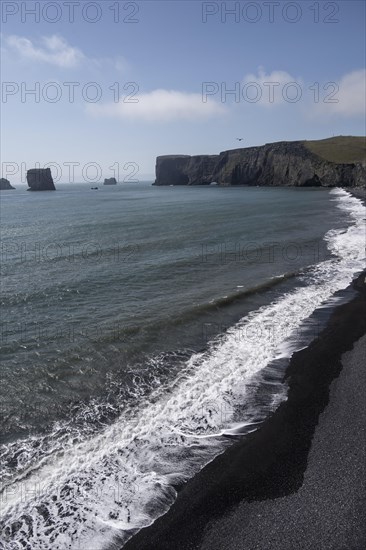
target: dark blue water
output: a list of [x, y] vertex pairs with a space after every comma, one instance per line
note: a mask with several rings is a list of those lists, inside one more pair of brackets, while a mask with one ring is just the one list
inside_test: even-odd
[[[183, 187], [153, 187], [149, 182], [92, 189], [84, 184], [59, 184], [57, 192], [29, 193], [23, 188], [1, 193], [2, 249], [2, 318], [1, 417], [3, 444], [5, 523], [13, 526], [5, 535], [7, 548], [17, 548], [16, 541], [29, 540], [30, 548], [90, 548], [90, 540], [100, 549], [116, 537], [122, 541], [129, 528], [145, 525], [175, 499], [171, 483], [190, 476], [220, 449], [222, 435], [253, 418], [252, 388], [259, 385], [258, 374], [272, 360], [287, 354], [282, 349], [298, 325], [337, 290], [344, 288], [360, 266], [358, 223], [362, 214], [358, 201], [341, 192], [318, 189]], [[20, 513], [33, 519], [21, 521], [14, 531], [14, 521]], [[28, 493], [29, 485], [40, 487], [39, 494]], [[47, 531], [47, 517], [53, 518], [52, 531]], [[15, 495], [14, 483], [25, 493]], [[113, 495], [106, 482], [113, 478]]]

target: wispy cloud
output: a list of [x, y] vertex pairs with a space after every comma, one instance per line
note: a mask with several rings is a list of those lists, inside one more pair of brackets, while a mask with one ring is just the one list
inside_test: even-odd
[[221, 104], [210, 99], [203, 103], [201, 94], [183, 92], [172, 90], [158, 89], [147, 93], [138, 94], [133, 98], [127, 98], [116, 103], [110, 103], [101, 105], [93, 104], [87, 106], [87, 111], [96, 116], [102, 116], [119, 117], [125, 119], [133, 119], [151, 122], [157, 121], [188, 120], [204, 119], [224, 114], [227, 109]]
[[5, 40], [7, 47], [14, 51], [23, 58], [30, 60], [47, 63], [55, 66], [67, 68], [77, 66], [86, 58], [81, 50], [68, 44], [64, 38], [58, 35], [46, 36], [41, 37], [40, 44], [37, 45], [27, 38], [15, 35], [10, 35]]
[[100, 71], [113, 70], [122, 73], [126, 73], [131, 68], [126, 58], [120, 55], [114, 57], [94, 58], [89, 59], [91, 69], [92, 68]]
[[69, 68], [82, 67], [93, 73], [101, 74], [107, 71], [112, 71], [120, 73], [125, 73], [129, 70], [129, 65], [126, 59], [121, 55], [117, 55], [113, 57], [94, 58], [88, 56], [78, 48], [70, 45], [65, 38], [59, 35], [43, 36], [37, 42], [25, 37], [15, 35], [11, 35], [4, 38], [2, 53], [5, 59], [7, 54], [15, 55], [27, 61], [32, 61], [36, 63], [52, 65], [61, 68]]

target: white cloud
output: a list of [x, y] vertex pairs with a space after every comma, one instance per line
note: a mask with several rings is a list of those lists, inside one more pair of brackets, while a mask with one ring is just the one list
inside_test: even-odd
[[84, 54], [77, 48], [70, 46], [65, 39], [58, 35], [46, 36], [42, 37], [40, 46], [36, 46], [32, 41], [27, 38], [15, 35], [12, 35], [6, 38], [6, 45], [18, 53], [21, 57], [32, 60], [48, 63], [60, 67], [76, 67], [85, 58]]
[[242, 87], [242, 95], [249, 103], [256, 104], [267, 107], [271, 107], [286, 103], [296, 103], [302, 98], [303, 92], [303, 82], [301, 78], [295, 78], [286, 71], [276, 70], [266, 74], [263, 67], [258, 67], [258, 74], [248, 74], [244, 77]]
[[366, 110], [366, 69], [361, 69], [344, 75], [339, 81], [331, 85], [321, 94], [319, 103], [316, 104], [315, 111], [316, 114], [334, 115], [339, 115], [347, 117], [358, 116], [365, 116]]
[[125, 97], [117, 103], [110, 103], [102, 105], [94, 104], [89, 104], [86, 109], [93, 115], [119, 117], [125, 119], [150, 121], [164, 121], [209, 118], [226, 113], [226, 108], [212, 99], [208, 99], [207, 102], [203, 102], [201, 94], [195, 93], [189, 93], [171, 90], [158, 89], [147, 93], [139, 94], [138, 91], [134, 97]]

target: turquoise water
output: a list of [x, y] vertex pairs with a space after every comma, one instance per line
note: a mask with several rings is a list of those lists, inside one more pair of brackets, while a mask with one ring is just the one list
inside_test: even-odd
[[[255, 403], [248, 388], [260, 385], [259, 372], [282, 353], [280, 349], [301, 321], [337, 290], [345, 287], [359, 267], [358, 241], [353, 249], [346, 231], [358, 224], [359, 203], [340, 190], [280, 188], [156, 187], [147, 182], [92, 190], [85, 184], [59, 184], [57, 192], [29, 193], [23, 188], [1, 193], [2, 249], [2, 322], [1, 413], [6, 512], [5, 523], [13, 526], [20, 505], [9, 488], [34, 476], [43, 483], [41, 494], [21, 500], [22, 514], [29, 514], [37, 528], [28, 548], [88, 548], [90, 538], [99, 549], [116, 537], [121, 541], [130, 528], [143, 526], [169, 505], [174, 496], [170, 481], [187, 478], [220, 449], [220, 435], [253, 418]], [[89, 496], [93, 490], [118, 471], [119, 498]], [[56, 513], [51, 534], [43, 515], [29, 513], [40, 501], [51, 517]], [[263, 337], [262, 354], [257, 351], [248, 365], [236, 363]], [[63, 531], [53, 503], [62, 500], [68, 527]], [[70, 491], [61, 500], [60, 491], [73, 486], [91, 487], [83, 498]], [[276, 404], [276, 392], [281, 395], [280, 384], [268, 391], [266, 411]], [[14, 533], [6, 532], [7, 545], [26, 537], [19, 526]], [[238, 332], [239, 324], [255, 318], [255, 332]], [[208, 444], [191, 439], [212, 436]], [[75, 546], [74, 521], [79, 525]], [[101, 513], [104, 527], [94, 518]], [[282, 321], [282, 331], [273, 336]]]

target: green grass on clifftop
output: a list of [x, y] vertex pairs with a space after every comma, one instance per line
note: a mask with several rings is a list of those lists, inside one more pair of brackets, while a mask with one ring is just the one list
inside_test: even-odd
[[306, 141], [303, 142], [305, 146], [313, 153], [329, 161], [337, 163], [350, 163], [366, 161], [366, 137], [346, 136], [339, 136], [322, 140]]

